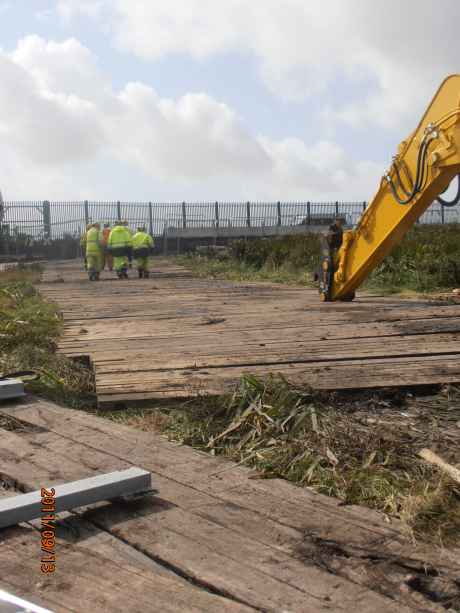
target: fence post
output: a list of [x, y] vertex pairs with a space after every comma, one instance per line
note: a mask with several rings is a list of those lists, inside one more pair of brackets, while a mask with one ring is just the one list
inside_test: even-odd
[[338, 201], [336, 201], [335, 206], [335, 215], [338, 216], [339, 214], [339, 205]]
[[307, 202], [307, 213], [308, 225], [311, 225], [311, 203], [309, 202]]
[[166, 222], [164, 226], [163, 237], [163, 253], [166, 257], [168, 254], [168, 228], [166, 224]]
[[440, 204], [441, 210], [440, 208], [441, 214], [441, 224], [443, 224], [444, 226], [445, 220], [445, 213], [444, 206], [441, 202]]
[[50, 202], [48, 201], [43, 201], [43, 223], [44, 235], [47, 239], [51, 237], [51, 223]]
[[247, 227], [251, 227], [251, 210], [250, 203], [248, 200], [247, 205], [247, 216], [246, 223]]
[[277, 222], [278, 226], [280, 226], [282, 225], [281, 208], [281, 204], [279, 200], [277, 203], [277, 216], [278, 220]]
[[149, 202], [149, 232], [152, 237], [153, 235], [153, 217], [152, 204], [153, 203]]
[[366, 201], [363, 201], [363, 213], [366, 209], [367, 204]]
[[217, 200], [215, 203], [215, 223], [217, 229], [219, 226], [219, 206]]
[[85, 200], [84, 203], [84, 209], [85, 227], [85, 231], [89, 223], [89, 213], [88, 200]]
[[182, 204], [182, 222], [183, 228], [186, 228], [187, 224], [186, 213], [186, 204], [184, 201]]
[[117, 220], [120, 221], [121, 221], [121, 205], [120, 201], [117, 201]]

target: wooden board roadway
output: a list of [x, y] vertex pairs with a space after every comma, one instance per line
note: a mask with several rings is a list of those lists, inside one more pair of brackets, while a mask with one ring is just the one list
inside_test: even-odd
[[368, 509], [340, 505], [338, 501], [277, 479], [261, 481], [252, 470], [169, 442], [157, 434], [138, 431], [95, 416], [29, 397], [18, 402], [6, 401], [0, 407], [0, 497], [137, 466], [151, 472], [157, 495], [133, 503], [104, 503], [62, 514], [56, 529], [56, 573], [42, 576], [40, 568], [40, 524], [37, 520], [0, 531], [0, 588], [59, 613], [88, 611], [133, 612], [158, 611], [315, 613], [352, 610], [356, 613], [437, 612], [445, 611], [428, 582], [435, 581], [453, 593], [460, 563], [460, 552], [410, 545], [397, 521], [388, 522], [379, 514]]
[[353, 389], [409, 385], [436, 384], [460, 381], [460, 305], [362, 295], [352, 303], [320, 303], [315, 290], [264, 283], [240, 283], [198, 278], [166, 259], [154, 259], [152, 278], [146, 280], [132, 279], [119, 281], [106, 271], [101, 282], [89, 283], [79, 262], [49, 264], [40, 291], [60, 305], [65, 321], [65, 332], [59, 348], [70, 356], [89, 355], [94, 366], [99, 402], [171, 397], [186, 397], [201, 393], [219, 394], [232, 388], [244, 372], [256, 374], [281, 373], [290, 381], [320, 389]]

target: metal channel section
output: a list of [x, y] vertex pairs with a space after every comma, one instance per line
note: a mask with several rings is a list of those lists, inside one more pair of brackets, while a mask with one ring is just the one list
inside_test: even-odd
[[6, 399], [19, 398], [25, 396], [24, 384], [21, 380], [17, 379], [0, 379], [0, 401]]
[[[54, 496], [53, 505], [56, 513], [124, 496], [145, 494], [152, 491], [151, 474], [143, 469], [134, 467], [129, 469], [96, 476], [68, 483], [51, 486], [46, 486], [47, 491], [54, 489]], [[39, 490], [0, 500], [0, 528], [11, 526], [34, 519], [40, 518], [42, 514], [42, 492]]]

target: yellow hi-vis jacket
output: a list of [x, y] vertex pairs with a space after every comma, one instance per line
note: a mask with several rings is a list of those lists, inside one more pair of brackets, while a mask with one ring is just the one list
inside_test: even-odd
[[96, 228], [92, 228], [87, 232], [86, 239], [86, 255], [98, 255], [101, 253], [100, 234], [99, 230]]
[[115, 226], [111, 231], [108, 240], [108, 245], [109, 249], [114, 249], [122, 247], [132, 247], [132, 239], [130, 233], [125, 226]]
[[145, 232], [138, 232], [133, 236], [132, 243], [133, 249], [135, 250], [143, 248], [152, 248], [154, 244], [153, 239], [150, 235]]

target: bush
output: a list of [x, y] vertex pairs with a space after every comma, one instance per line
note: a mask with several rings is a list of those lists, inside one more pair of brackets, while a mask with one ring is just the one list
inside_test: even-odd
[[369, 281], [370, 285], [398, 288], [406, 288], [421, 292], [439, 289], [456, 287], [460, 285], [460, 227], [457, 223], [443, 226], [417, 226], [412, 229], [403, 241], [384, 261], [373, 273]]
[[[433, 225], [420, 225], [413, 228], [398, 247], [375, 269], [366, 282], [365, 286], [391, 292], [407, 289], [418, 292], [423, 292], [460, 287], [460, 227], [457, 223], [443, 226]], [[229, 245], [229, 254], [224, 266], [219, 265], [219, 259], [210, 252], [206, 257], [191, 258], [185, 263], [197, 272], [210, 276], [222, 276], [232, 279], [268, 279], [273, 281], [306, 283], [319, 266], [321, 255], [320, 241], [318, 234], [304, 234], [291, 236], [235, 241]]]
[[304, 268], [312, 270], [317, 267], [320, 255], [319, 237], [315, 233], [314, 234], [300, 235], [271, 238], [257, 239], [249, 241], [241, 240], [236, 241], [231, 244], [231, 253], [234, 258], [259, 270], [265, 266], [275, 270], [287, 265], [296, 268]]

